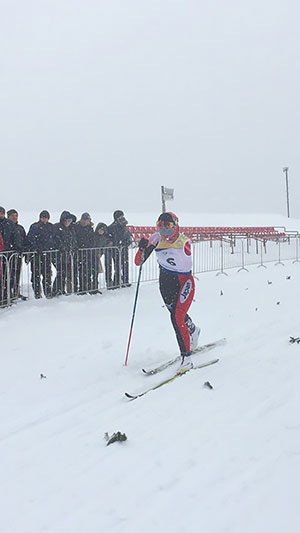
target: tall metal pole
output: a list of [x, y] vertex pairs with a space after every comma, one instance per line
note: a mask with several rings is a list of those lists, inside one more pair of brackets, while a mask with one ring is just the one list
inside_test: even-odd
[[165, 199], [164, 190], [164, 186], [161, 186], [162, 203], [162, 212], [165, 213], [166, 211]]
[[286, 190], [287, 208], [287, 214], [288, 218], [290, 217], [290, 213], [289, 198], [289, 188], [288, 177], [288, 173], [289, 167], [284, 167], [283, 170], [284, 174], [285, 172], [286, 180]]

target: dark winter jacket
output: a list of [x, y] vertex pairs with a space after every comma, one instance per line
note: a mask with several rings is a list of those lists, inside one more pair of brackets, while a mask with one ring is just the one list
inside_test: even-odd
[[26, 240], [26, 250], [32, 252], [36, 252], [40, 253], [44, 251], [52, 250], [56, 249], [56, 242], [55, 238], [54, 227], [52, 223], [48, 222], [44, 224], [40, 221], [32, 224], [27, 235]]
[[[96, 226], [94, 239], [96, 248], [102, 248], [110, 246], [112, 242], [111, 238], [108, 233], [107, 230], [107, 225], [101, 222]], [[98, 232], [99, 229], [103, 229], [104, 233], [101, 236]]]
[[94, 233], [93, 229], [90, 225], [84, 226], [82, 226], [80, 222], [79, 222], [74, 225], [77, 241], [78, 247], [79, 249], [86, 248], [93, 248], [94, 246]]
[[26, 236], [26, 232], [23, 226], [17, 223], [18, 224], [15, 224], [20, 237], [21, 250], [24, 251], [25, 251]]
[[[67, 211], [63, 211], [61, 215], [59, 223], [54, 224], [54, 231], [56, 244], [56, 248], [61, 251], [76, 251], [78, 247], [77, 242], [77, 237], [76, 237], [74, 221], [76, 220], [76, 216]], [[66, 227], [63, 222], [68, 219], [72, 219], [73, 221], [70, 226]]]
[[22, 244], [21, 237], [18, 231], [16, 224], [10, 220], [6, 218], [0, 220], [0, 232], [2, 236], [4, 244], [4, 251], [13, 251], [22, 252]]
[[114, 221], [107, 229], [107, 232], [109, 236], [113, 246], [126, 246], [128, 247], [132, 242], [132, 236], [128, 229], [124, 226], [120, 225], [118, 221]]

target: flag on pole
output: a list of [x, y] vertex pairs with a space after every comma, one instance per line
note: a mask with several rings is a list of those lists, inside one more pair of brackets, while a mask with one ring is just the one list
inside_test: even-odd
[[168, 188], [164, 187], [163, 194], [163, 198], [165, 201], [168, 200], [173, 200], [174, 198], [174, 189], [172, 188]]

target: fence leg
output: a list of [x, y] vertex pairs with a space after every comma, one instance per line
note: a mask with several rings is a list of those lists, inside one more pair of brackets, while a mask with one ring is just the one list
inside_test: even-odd
[[248, 272], [248, 270], [245, 266], [244, 248], [244, 242], [243, 240], [241, 241], [242, 245], [242, 252], [241, 250], [242, 256], [242, 264], [241, 268], [238, 269], [237, 272], [241, 272], [239, 271], [244, 270]]
[[278, 260], [275, 264], [275, 266], [280, 265], [284, 266], [284, 264], [281, 260], [281, 244], [279, 240], [278, 242]]
[[261, 240], [260, 245], [261, 245], [260, 248], [261, 248], [260, 251], [260, 261], [261, 261], [259, 265], [258, 264], [257, 268], [264, 267], [262, 268], [267, 268], [265, 264], [263, 264], [263, 243]]
[[299, 259], [299, 236], [297, 236], [296, 239], [296, 258], [293, 262], [293, 263], [300, 262]]
[[7, 297], [7, 305], [10, 306], [11, 302], [11, 298], [10, 279], [10, 264], [8, 256], [6, 259], [6, 279]]
[[227, 276], [229, 275], [224, 271], [224, 251], [223, 242], [221, 238], [220, 242], [221, 252], [221, 268], [219, 272], [217, 272], [216, 276], [221, 275], [219, 274], [223, 274]]

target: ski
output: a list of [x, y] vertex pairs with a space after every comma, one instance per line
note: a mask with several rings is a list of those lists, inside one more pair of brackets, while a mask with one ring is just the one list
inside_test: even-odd
[[[144, 375], [153, 375], [158, 373], [162, 371], [171, 366], [182, 359], [180, 355], [160, 365], [155, 368], [148, 370], [147, 370], [143, 368], [142, 371]], [[213, 349], [218, 346], [220, 346], [226, 343], [226, 338], [221, 338], [216, 341], [202, 345], [192, 351], [192, 354], [195, 354], [204, 353]]]
[[174, 381], [178, 378], [184, 375], [188, 372], [192, 370], [195, 370], [209, 366], [217, 363], [220, 360], [217, 358], [207, 362], [199, 364], [200, 365], [194, 365], [192, 368], [180, 371], [180, 370], [174, 375], [170, 378], [169, 378], [150, 388], [140, 393], [133, 395], [135, 394], [130, 394], [126, 392], [125, 391], [125, 395], [128, 399], [133, 400], [143, 396], [149, 392], [153, 391], [165, 385]]

